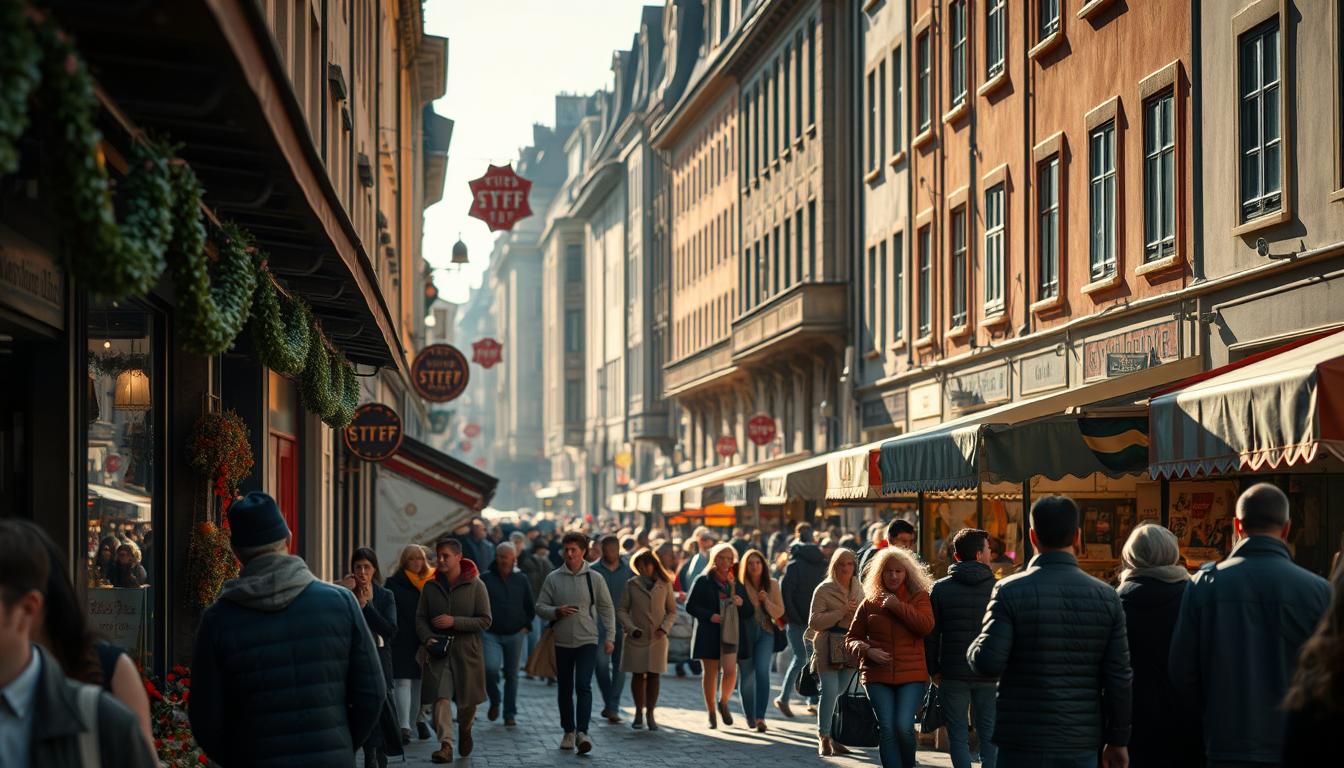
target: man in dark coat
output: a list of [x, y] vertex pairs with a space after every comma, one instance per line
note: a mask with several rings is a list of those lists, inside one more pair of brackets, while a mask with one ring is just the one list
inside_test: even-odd
[[151, 768], [158, 765], [134, 715], [110, 693], [65, 677], [59, 662], [33, 640], [46, 608], [46, 592], [52, 564], [47, 554], [50, 543], [44, 532], [30, 521], [0, 520], [0, 639], [0, 765], [64, 768], [88, 768], [82, 757], [82, 748], [87, 739], [102, 768]]
[[811, 656], [811, 644], [803, 638], [809, 622], [812, 595], [818, 585], [825, 579], [828, 562], [821, 549], [812, 542], [812, 527], [801, 523], [796, 530], [797, 540], [789, 549], [789, 559], [780, 582], [780, 588], [787, 621], [786, 636], [793, 656], [782, 683], [780, 694], [774, 701], [775, 707], [788, 718], [793, 716], [789, 702], [798, 678]]
[[1131, 710], [1132, 681], [1123, 609], [1114, 588], [1080, 570], [1072, 550], [1080, 544], [1079, 511], [1073, 500], [1055, 495], [1037, 500], [1030, 512], [1030, 539], [1038, 552], [1024, 572], [1004, 579], [994, 586], [981, 631], [967, 650], [968, 666], [980, 677], [998, 677], [997, 718], [992, 739], [999, 749], [997, 768], [1080, 767], [1096, 768], [1099, 750], [1104, 768], [1127, 765]]
[[302, 559], [286, 554], [290, 533], [273, 498], [255, 491], [232, 505], [229, 511], [232, 547], [243, 567], [239, 578], [227, 582], [215, 603], [203, 613], [195, 642], [189, 715], [196, 741], [217, 765], [256, 768], [290, 766], [350, 768], [355, 748], [366, 741], [386, 700], [386, 685], [374, 641], [351, 591], [316, 580]]
[[[618, 623], [614, 630], [614, 650], [609, 654], [600, 649], [597, 656], [596, 677], [603, 700], [601, 715], [613, 724], [621, 722], [619, 713], [621, 696], [624, 690], [625, 674], [621, 669], [621, 656], [624, 645], [624, 633]], [[634, 576], [625, 557], [621, 556], [618, 537], [608, 534], [599, 539], [600, 559], [591, 566], [594, 573], [600, 576], [606, 584], [613, 605], [619, 605], [627, 582]], [[605, 634], [605, 628], [599, 619], [599, 632]]]
[[985, 736], [994, 732], [996, 680], [975, 674], [966, 662], [966, 650], [979, 632], [995, 581], [993, 573], [988, 564], [992, 558], [987, 531], [967, 527], [957, 532], [952, 539], [953, 564], [949, 568], [948, 575], [935, 583], [930, 592], [930, 600], [935, 622], [933, 631], [925, 638], [926, 661], [930, 676], [940, 685], [941, 700], [947, 723], [950, 755], [954, 768], [969, 768], [971, 761], [968, 738], [968, 707], [974, 709], [977, 734], [981, 734], [980, 751], [984, 768], [994, 768], [998, 748]]
[[1332, 599], [1328, 582], [1293, 563], [1285, 542], [1290, 530], [1288, 499], [1279, 488], [1263, 482], [1248, 489], [1238, 498], [1233, 528], [1238, 541], [1227, 560], [1202, 568], [1184, 596], [1170, 650], [1169, 666], [1174, 685], [1201, 709], [1208, 765], [1278, 764], [1281, 755], [1284, 718], [1281, 703], [1294, 674], [1301, 646], [1314, 630]]
[[503, 542], [496, 546], [496, 558], [490, 570], [480, 577], [489, 597], [492, 622], [483, 635], [486, 676], [486, 692], [489, 700], [488, 719], [494, 722], [500, 715], [501, 697], [499, 687], [501, 668], [504, 676], [504, 687], [502, 699], [505, 725], [511, 727], [516, 726], [518, 673], [524, 645], [535, 615], [534, 595], [527, 576], [515, 567], [517, 551], [512, 543]]
[[886, 525], [883, 538], [863, 548], [860, 552], [858, 572], [860, 576], [867, 573], [868, 566], [880, 551], [890, 546], [898, 546], [915, 553], [916, 531], [911, 522], [901, 519], [894, 519]]

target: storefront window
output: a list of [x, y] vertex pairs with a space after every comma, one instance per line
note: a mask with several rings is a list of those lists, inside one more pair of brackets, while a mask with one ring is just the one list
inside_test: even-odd
[[159, 387], [154, 361], [153, 315], [132, 303], [92, 304], [88, 314], [87, 428], [85, 534], [87, 551], [88, 611], [93, 629], [109, 642], [123, 647], [135, 659], [148, 667], [153, 662], [154, 582], [161, 550], [156, 545], [153, 495], [157, 480], [155, 434], [162, 405], [154, 401]]
[[1169, 528], [1177, 537], [1187, 566], [1193, 568], [1209, 561], [1218, 561], [1227, 556], [1231, 549], [1233, 536], [1232, 519], [1239, 490], [1238, 480], [1229, 481], [1171, 482], [1169, 489], [1170, 507], [1168, 513]]

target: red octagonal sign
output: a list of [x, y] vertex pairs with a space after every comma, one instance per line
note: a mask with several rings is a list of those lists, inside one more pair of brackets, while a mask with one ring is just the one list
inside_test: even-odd
[[491, 232], [499, 230], [510, 230], [517, 221], [532, 215], [528, 200], [532, 182], [517, 175], [510, 165], [502, 166], [490, 165], [485, 175], [468, 183], [474, 198], [468, 215], [486, 222]]
[[719, 456], [728, 457], [737, 453], [737, 442], [734, 436], [730, 435], [725, 435], [719, 437], [716, 443], [716, 449]]
[[748, 436], [751, 442], [759, 446], [765, 445], [773, 441], [776, 435], [776, 427], [775, 420], [769, 415], [765, 413], [757, 413], [751, 417], [747, 424]]
[[472, 343], [473, 360], [483, 368], [488, 369], [499, 363], [502, 358], [502, 344], [494, 339], [488, 337]]

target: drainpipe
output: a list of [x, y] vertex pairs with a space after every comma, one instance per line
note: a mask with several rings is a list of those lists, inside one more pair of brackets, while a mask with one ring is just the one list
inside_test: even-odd
[[[1034, 102], [1033, 62], [1026, 53], [1032, 33], [1030, 4], [1021, 3], [1023, 27], [1025, 31], [1023, 57], [1024, 70], [1022, 79], [1024, 84], [1022, 117], [1023, 127], [1023, 187], [1026, 193], [1021, 207], [1023, 218], [1023, 232], [1030, 233], [1035, 209], [1035, 193], [1034, 174], [1036, 169], [1033, 156], [1034, 136], [1032, 129], [1032, 109]], [[1030, 308], [1034, 294], [1034, 285], [1031, 277], [1036, 245], [1029, 237], [1024, 239], [1023, 284], [1023, 299], [1024, 321], [1018, 332], [1022, 336], [1030, 335], [1033, 330], [1033, 315]], [[1005, 291], [1007, 291], [1007, 277], [1005, 273]]]
[[[847, 280], [852, 331], [844, 352], [839, 398], [842, 420], [839, 444], [857, 443], [859, 406], [855, 391], [858, 367], [864, 367], [854, 342], [861, 337], [862, 319], [861, 288], [852, 277], [859, 273], [854, 260], [863, 258], [865, 239], [864, 221], [866, 200], [861, 158], [863, 142], [861, 135], [863, 120], [859, 111], [851, 109], [849, 113], [857, 117], [852, 123], [849, 163], [855, 201], [852, 205], [849, 270]], [[863, 12], [859, 4], [854, 3], [850, 23], [852, 59], [850, 71], [851, 104], [862, 104], [862, 78], [857, 75], [863, 70], [866, 42], [863, 27]], [[874, 308], [883, 314], [886, 308]]]

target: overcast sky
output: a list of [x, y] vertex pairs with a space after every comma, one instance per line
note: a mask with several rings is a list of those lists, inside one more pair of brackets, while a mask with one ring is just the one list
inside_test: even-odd
[[610, 86], [612, 51], [628, 48], [637, 30], [642, 5], [660, 3], [626, 0], [429, 0], [425, 5], [425, 32], [450, 38], [447, 95], [434, 103], [436, 112], [455, 121], [443, 199], [425, 212], [424, 257], [436, 267], [449, 265], [452, 246], [460, 234], [469, 248], [470, 264], [460, 272], [444, 271], [435, 276], [442, 298], [461, 303], [468, 298], [469, 288], [479, 285], [494, 239], [483, 222], [466, 216], [472, 200], [467, 181], [483, 174], [488, 164], [505, 164], [516, 161], [518, 150], [530, 143], [533, 123], [554, 123], [554, 97], [559, 91], [588, 93]]

